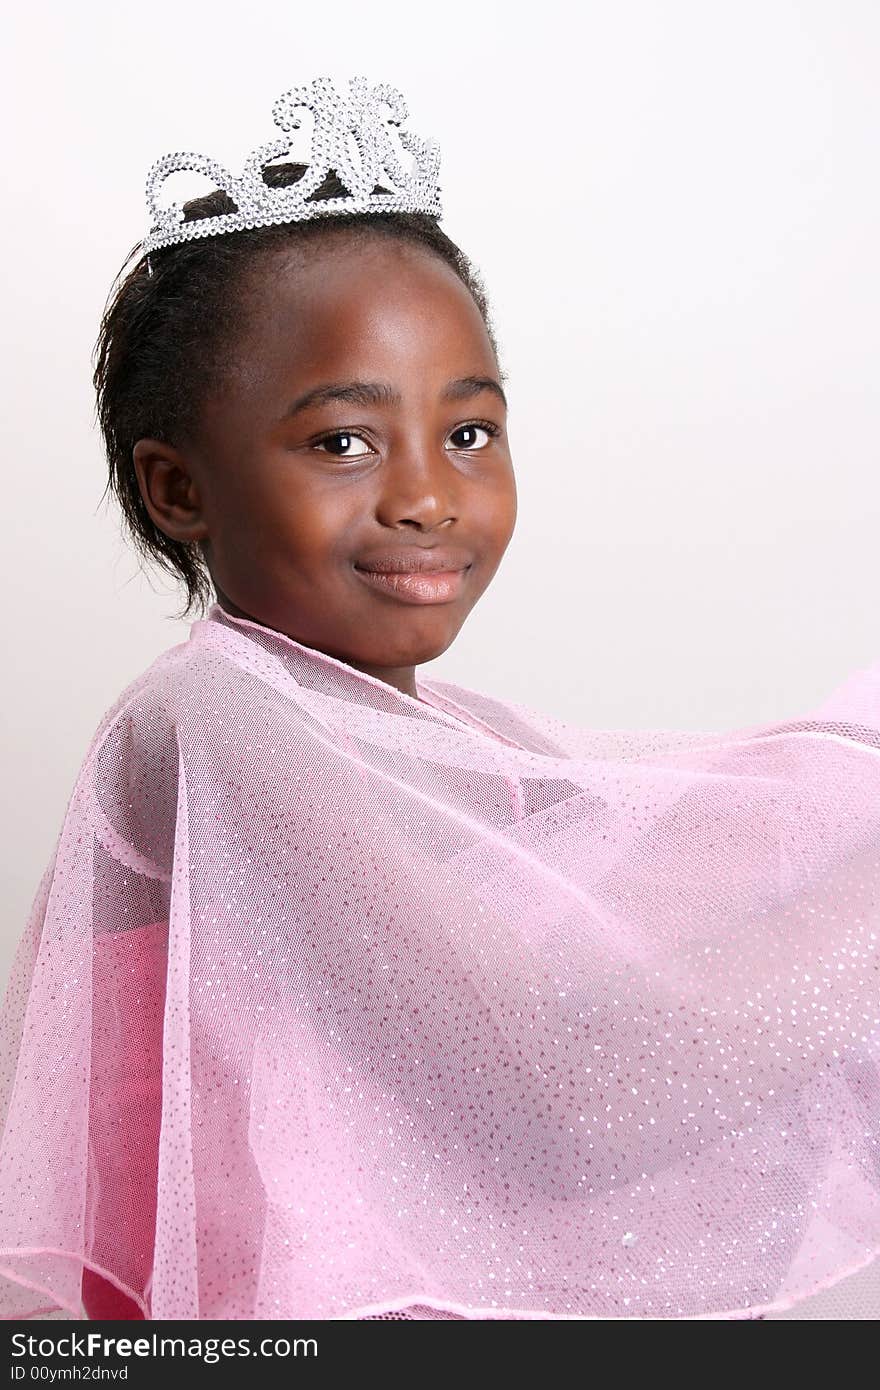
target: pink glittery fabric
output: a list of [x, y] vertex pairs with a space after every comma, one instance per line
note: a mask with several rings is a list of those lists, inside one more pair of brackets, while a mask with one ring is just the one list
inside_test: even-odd
[[161, 655], [105, 714], [84, 760], [12, 967], [0, 1034], [0, 1303], [4, 1317], [100, 1316], [108, 1297], [151, 1319], [584, 1318], [754, 1318], [788, 1307], [870, 1263], [880, 1245], [880, 663], [856, 672], [817, 708], [796, 719], [721, 732], [592, 730], [445, 680], [418, 680], [419, 700], [215, 604], [184, 641]]

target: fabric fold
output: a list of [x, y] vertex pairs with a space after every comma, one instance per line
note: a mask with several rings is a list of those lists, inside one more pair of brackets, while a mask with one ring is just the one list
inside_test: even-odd
[[106, 712], [87, 752], [12, 964], [0, 1031], [0, 1309], [6, 1318], [70, 1315], [187, 1319], [322, 1318], [754, 1318], [792, 1307], [870, 1263], [880, 1245], [880, 663], [852, 674], [818, 706], [794, 719], [724, 731], [594, 730], [447, 681], [418, 681], [418, 699], [269, 628], [231, 616], [215, 604], [184, 641], [161, 655]]

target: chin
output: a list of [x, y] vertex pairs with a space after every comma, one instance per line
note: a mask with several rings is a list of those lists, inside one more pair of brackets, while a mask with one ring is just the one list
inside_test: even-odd
[[460, 629], [460, 624], [455, 629], [436, 636], [424, 635], [422, 639], [402, 644], [390, 643], [382, 649], [381, 656], [376, 658], [376, 663], [389, 668], [417, 666], [434, 660], [443, 654], [452, 644]]

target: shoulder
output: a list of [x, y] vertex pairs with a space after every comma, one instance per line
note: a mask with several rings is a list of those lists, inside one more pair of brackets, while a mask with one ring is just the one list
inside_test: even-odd
[[85, 764], [98, 757], [109, 743], [119, 743], [120, 739], [155, 742], [160, 733], [172, 733], [183, 713], [193, 708], [193, 701], [206, 686], [209, 680], [210, 654], [199, 644], [185, 641], [159, 654], [150, 665], [128, 683], [101, 716], [84, 759]]

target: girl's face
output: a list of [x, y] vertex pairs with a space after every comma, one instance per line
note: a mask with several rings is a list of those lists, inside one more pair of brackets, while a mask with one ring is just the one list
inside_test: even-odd
[[[155, 522], [176, 540], [201, 540], [219, 602], [230, 612], [270, 627], [415, 695], [414, 667], [445, 652], [495, 573], [516, 525], [516, 489], [506, 430], [506, 406], [495, 355], [478, 308], [453, 270], [429, 251], [378, 238], [357, 242], [342, 234], [262, 263], [251, 296], [252, 309], [223, 395], [205, 402], [198, 443], [180, 450], [153, 440], [139, 440], [133, 454], [142, 493]], [[367, 572], [387, 562], [403, 571], [422, 560], [454, 574], [378, 581]]]

